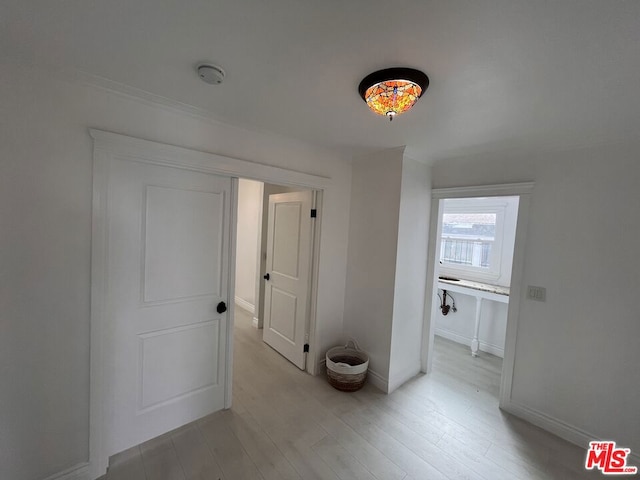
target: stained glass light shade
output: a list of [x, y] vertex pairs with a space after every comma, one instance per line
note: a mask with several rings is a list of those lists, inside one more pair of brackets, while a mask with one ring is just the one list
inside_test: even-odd
[[391, 68], [372, 73], [364, 78], [359, 87], [360, 95], [372, 111], [380, 115], [387, 115], [391, 121], [395, 116], [405, 112], [411, 108], [422, 95], [428, 86], [429, 80], [425, 74], [417, 70], [406, 68]]

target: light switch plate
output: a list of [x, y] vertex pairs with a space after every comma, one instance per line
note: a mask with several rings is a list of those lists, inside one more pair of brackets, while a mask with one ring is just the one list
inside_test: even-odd
[[529, 285], [527, 292], [527, 298], [533, 300], [544, 302], [546, 301], [546, 288], [538, 286], [533, 286]]

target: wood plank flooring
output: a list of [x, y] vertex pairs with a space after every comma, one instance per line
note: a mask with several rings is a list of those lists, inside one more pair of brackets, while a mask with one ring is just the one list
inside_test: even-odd
[[261, 331], [251, 327], [251, 316], [236, 308], [234, 367], [234, 404], [232, 409], [216, 413], [112, 457], [106, 480], [378, 480], [470, 479], [491, 480], [598, 478], [600, 474], [583, 470], [584, 450], [500, 411], [497, 406], [501, 359], [485, 354], [472, 359], [467, 348], [437, 337], [433, 374], [417, 377], [389, 396], [368, 385], [356, 393], [342, 393], [329, 386], [324, 377], [312, 377], [300, 371], [261, 341]]

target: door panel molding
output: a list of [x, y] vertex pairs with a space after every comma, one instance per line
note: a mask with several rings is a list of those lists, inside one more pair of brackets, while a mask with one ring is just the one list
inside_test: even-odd
[[[280, 323], [277, 319], [274, 319], [274, 313], [279, 313], [274, 311], [274, 305], [276, 310], [282, 310], [282, 308], [278, 309], [277, 307], [282, 306], [282, 302], [289, 302], [289, 308], [296, 312], [298, 308], [298, 300], [296, 296], [284, 290], [279, 289], [278, 287], [272, 286], [270, 289], [270, 309], [269, 316], [270, 320], [268, 328], [286, 341], [295, 346], [296, 324], [290, 325], [281, 325], [285, 328], [279, 328]], [[290, 332], [283, 331], [289, 327], [290, 327]], [[275, 297], [280, 296], [280, 301]]]
[[[222, 271], [219, 267], [222, 261], [224, 240], [221, 232], [216, 232], [212, 237], [200, 238], [198, 243], [205, 243], [215, 248], [209, 248], [210, 254], [196, 262], [186, 266], [192, 269], [203, 270], [198, 275], [205, 283], [214, 282], [214, 291], [201, 291], [196, 282], [199, 278], [189, 278], [192, 284], [179, 286], [183, 291], [181, 295], [167, 296], [166, 289], [179, 287], [175, 285], [158, 285], [157, 277], [166, 278], [180, 278], [182, 275], [174, 275], [175, 265], [168, 266], [171, 251], [161, 251], [168, 245], [157, 245], [154, 241], [156, 230], [164, 230], [163, 225], [171, 222], [176, 226], [171, 229], [173, 236], [180, 235], [187, 231], [192, 231], [188, 224], [179, 223], [191, 209], [204, 208], [213, 214], [210, 219], [212, 227], [224, 217], [225, 205], [225, 192], [209, 192], [192, 189], [146, 185], [144, 195], [141, 245], [143, 250], [141, 256], [142, 304], [155, 304], [201, 297], [221, 295]], [[176, 201], [182, 202], [186, 212], [167, 212], [168, 203], [174, 206]], [[185, 252], [200, 246], [184, 244], [189, 238], [172, 238], [174, 242], [183, 244]], [[210, 272], [221, 271], [217, 277], [206, 278]], [[184, 262], [171, 262], [180, 264]]]
[[[162, 373], [157, 371], [159, 364], [167, 361], [166, 354], [170, 347], [166, 342], [171, 341], [171, 336], [191, 334], [196, 342], [205, 340], [207, 335], [213, 335], [216, 344], [220, 343], [221, 326], [219, 318], [212, 320], [138, 334], [139, 365], [138, 363], [139, 388], [137, 409], [139, 413], [144, 413], [154, 409], [177, 401], [182, 398], [212, 387], [219, 385], [221, 374], [216, 355], [210, 355], [212, 352], [205, 349], [199, 352], [192, 349], [182, 354], [182, 360], [193, 360], [196, 354], [200, 354], [200, 361], [204, 360], [215, 364], [214, 378], [198, 379], [193, 377], [185, 379], [193, 384], [186, 385], [182, 391], [174, 392], [161, 392], [162, 398], [153, 399], [153, 393], [148, 391], [153, 387], [145, 388], [147, 384], [145, 376], [156, 376]], [[206, 358], [207, 353], [211, 358]], [[156, 356], [154, 350], [158, 350]], [[212, 330], [207, 332], [202, 330]]]
[[[294, 280], [299, 279], [300, 257], [300, 245], [296, 244], [295, 255], [291, 255], [290, 245], [282, 245], [284, 239], [280, 238], [274, 238], [271, 252], [272, 261], [271, 272], [279, 274]], [[302, 203], [284, 202], [274, 205], [273, 215], [274, 229], [274, 235], [278, 235], [282, 228], [292, 228], [296, 231], [298, 239], [301, 235], [302, 217]]]

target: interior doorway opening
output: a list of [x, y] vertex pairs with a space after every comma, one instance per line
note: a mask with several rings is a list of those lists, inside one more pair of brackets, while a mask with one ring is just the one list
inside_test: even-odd
[[435, 311], [431, 319], [434, 324], [434, 348], [433, 371], [446, 374], [483, 392], [498, 402], [506, 336], [509, 296], [519, 201], [517, 196], [449, 198], [440, 199], [434, 262], [437, 272], [437, 280], [433, 288]]
[[232, 404], [233, 332], [236, 217], [238, 177], [250, 177], [313, 188], [318, 205], [311, 286], [309, 372], [314, 373], [316, 351], [314, 343], [316, 300], [318, 278], [319, 224], [323, 193], [332, 186], [328, 178], [91, 129], [94, 145], [92, 225], [90, 416], [89, 472], [93, 479], [104, 475], [112, 455]]
[[235, 307], [240, 309], [233, 319], [239, 322], [250, 321], [253, 328], [259, 329], [260, 335], [264, 342], [301, 369], [313, 373], [311, 362], [306, 362], [312, 339], [312, 324], [314, 308], [314, 273], [317, 269], [317, 240], [319, 232], [319, 192], [304, 187], [286, 186], [239, 178], [238, 185], [235, 279]]
[[[438, 356], [437, 349], [443, 345], [457, 350], [460, 379], [454, 380], [471, 395], [485, 390], [489, 408], [508, 408], [511, 401], [511, 386], [514, 380], [515, 349], [522, 290], [525, 246], [532, 182], [531, 183], [433, 189], [430, 222], [425, 325], [423, 330], [422, 371], [428, 374], [444, 367], [451, 368], [455, 362], [444, 355]], [[491, 385], [473, 386], [478, 377], [486, 374], [487, 370], [491, 372]], [[487, 359], [493, 360], [485, 369], [474, 372], [464, 368], [465, 363], [476, 367]], [[454, 337], [455, 329], [463, 323], [466, 333]], [[479, 202], [473, 210], [468, 212], [468, 205]], [[475, 217], [464, 217], [465, 213], [479, 215]], [[497, 342], [498, 338], [504, 338], [504, 343]], [[501, 242], [500, 248], [496, 248], [496, 242]], [[443, 302], [446, 289], [447, 301]]]

